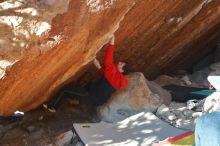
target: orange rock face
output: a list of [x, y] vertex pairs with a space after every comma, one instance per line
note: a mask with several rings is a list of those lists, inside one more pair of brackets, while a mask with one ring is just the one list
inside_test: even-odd
[[[217, 42], [220, 42], [220, 19], [217, 18], [220, 16], [220, 1], [208, 1], [204, 0], [192, 1], [188, 0], [156, 1], [151, 0], [147, 1], [136, 0], [136, 4], [127, 14], [123, 20], [119, 28], [116, 32], [116, 47], [115, 54], [116, 64], [118, 60], [127, 60], [134, 71], [139, 71], [144, 73], [147, 78], [154, 78], [158, 75], [163, 74], [175, 73], [179, 69], [186, 69], [192, 66], [196, 62], [203, 58], [206, 54], [210, 52]], [[94, 67], [90, 67], [84, 74], [81, 71], [81, 76], [79, 81], [83, 83], [95, 76], [95, 71], [91, 71]], [[104, 50], [102, 50], [98, 57], [101, 61], [103, 58]]]
[[[22, 16], [20, 17], [28, 17], [24, 20], [21, 18], [10, 18], [14, 20], [18, 30], [20, 26], [26, 25], [26, 27], [35, 27], [34, 29], [26, 30], [30, 37], [26, 38], [25, 34], [14, 36], [14, 40], [25, 42], [24, 46], [17, 46], [19, 49], [14, 48], [13, 45], [9, 46], [1, 45], [1, 54], [4, 65], [8, 63], [10, 65], [0, 69], [6, 72], [4, 72], [0, 81], [0, 115], [8, 115], [17, 110], [26, 111], [34, 108], [40, 105], [48, 99], [63, 83], [68, 81], [81, 67], [93, 59], [96, 53], [118, 28], [120, 22], [124, 16], [134, 4], [134, 0], [129, 0], [123, 1], [119, 0], [115, 1], [96, 1], [92, 0], [78, 1], [75, 0], [67, 1], [60, 0], [55, 2], [51, 0], [45, 1], [38, 1], [36, 0], [35, 3], [19, 3], [15, 6], [16, 2], [13, 4], [3, 2], [4, 8], [12, 7], [12, 13], [16, 12]], [[17, 31], [7, 23], [8, 18], [4, 18], [4, 25], [2, 25], [2, 29], [7, 26], [7, 35], [12, 38], [12, 32], [17, 33], [22, 32], [22, 30]], [[65, 10], [59, 13], [54, 13], [62, 9]], [[21, 9], [27, 10], [23, 12], [18, 12]], [[24, 21], [28, 19], [30, 22], [25, 23]], [[31, 21], [37, 16], [36, 21]], [[28, 9], [31, 5], [33, 9]], [[21, 37], [25, 38], [24, 40], [20, 39]], [[35, 29], [39, 31], [34, 32]], [[17, 51], [15, 54], [13, 50]]]
[[[77, 77], [93, 74], [91, 71], [87, 72], [81, 72], [77, 74], [84, 65], [88, 64], [116, 30], [116, 60], [122, 58], [129, 61], [134, 70], [143, 72], [148, 76], [153, 76], [165, 72], [171, 72], [181, 67], [187, 67], [205, 55], [220, 37], [220, 31], [219, 27], [220, 19], [220, 1], [200, 0], [196, 1], [186, 0], [159, 1], [149, 0], [85, 0], [81, 1], [71, 0], [33, 0], [33, 2], [21, 2], [14, 0], [14, 3], [5, 1], [0, 3], [1, 13], [6, 14], [0, 16], [0, 78], [0, 115], [8, 115], [17, 110], [27, 111], [40, 105], [51, 97], [59, 87]], [[91, 70], [88, 67], [83, 70]], [[101, 52], [103, 55], [104, 49]]]
[[151, 0], [149, 1], [137, 1], [136, 5], [129, 11], [116, 34], [117, 40], [118, 54], [123, 58], [129, 61], [135, 70], [144, 72], [148, 77], [154, 77], [161, 73], [166, 73], [175, 72], [178, 68], [188, 67], [207, 53], [216, 44], [216, 40], [220, 41], [220, 21], [218, 18], [220, 15], [220, 1], [209, 1], [205, 0], [191, 1], [190, 0], [156, 1]]

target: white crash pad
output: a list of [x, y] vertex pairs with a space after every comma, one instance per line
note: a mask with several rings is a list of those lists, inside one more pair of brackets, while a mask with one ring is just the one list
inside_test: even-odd
[[208, 80], [211, 85], [217, 90], [219, 91], [220, 89], [220, 76], [208, 76], [207, 80]]
[[136, 115], [130, 117], [120, 122], [116, 123], [107, 123], [103, 122], [99, 123], [94, 123], [76, 124], [78, 123], [73, 124], [75, 131], [82, 141], [86, 146], [146, 146], [150, 145], [154, 142], [157, 142], [165, 139], [169, 137], [178, 135], [184, 132], [184, 131], [176, 128], [164, 122], [151, 113], [147, 113], [143, 112]]

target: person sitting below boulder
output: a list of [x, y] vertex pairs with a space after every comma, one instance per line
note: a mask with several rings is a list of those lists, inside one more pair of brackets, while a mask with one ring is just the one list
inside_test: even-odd
[[171, 93], [172, 97], [172, 100], [176, 102], [186, 102], [193, 99], [196, 100], [201, 100], [205, 98], [215, 92], [216, 90], [206, 87], [208, 88], [201, 88], [195, 87], [183, 86], [173, 85], [169, 85], [167, 86], [163, 86], [163, 88], [167, 90], [167, 91]]
[[196, 146], [208, 146], [206, 145], [215, 146], [220, 146], [220, 123], [219, 125], [220, 119], [220, 76], [214, 76], [210, 75], [207, 79], [209, 82], [216, 90], [213, 94], [206, 98], [203, 108], [203, 114], [205, 114], [197, 119], [196, 120], [195, 134]]
[[126, 77], [125, 76], [128, 72], [128, 66], [126, 62], [118, 62], [117, 66], [114, 65], [114, 41], [115, 37], [113, 36], [109, 43], [107, 48], [106, 51], [104, 63], [105, 66], [102, 68], [98, 60], [95, 59], [93, 63], [98, 69], [100, 76], [101, 74], [100, 78], [93, 82], [88, 84], [83, 88], [77, 88], [63, 87], [58, 93], [54, 103], [48, 104], [44, 104], [43, 106], [51, 112], [55, 112], [58, 107], [60, 102], [64, 97], [68, 97], [73, 96], [75, 100], [76, 99], [78, 100], [80, 105], [87, 105], [98, 106], [104, 104], [111, 96], [116, 90], [121, 88], [124, 89], [128, 86], [128, 81]]
[[196, 146], [220, 146], [220, 123], [219, 125], [220, 117], [220, 112], [213, 112], [202, 116], [197, 119], [196, 120], [195, 136]]

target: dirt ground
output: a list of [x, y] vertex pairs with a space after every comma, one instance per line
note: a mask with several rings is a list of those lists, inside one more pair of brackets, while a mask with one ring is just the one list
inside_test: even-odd
[[96, 115], [94, 108], [82, 107], [75, 106], [71, 105], [67, 102], [64, 102], [61, 108], [55, 113], [50, 113], [45, 109], [41, 107], [35, 110], [25, 113], [22, 119], [12, 122], [4, 123], [0, 123], [0, 146], [43, 146], [51, 144], [58, 135], [67, 131], [71, 130], [73, 122], [98, 122], [99, 120]]

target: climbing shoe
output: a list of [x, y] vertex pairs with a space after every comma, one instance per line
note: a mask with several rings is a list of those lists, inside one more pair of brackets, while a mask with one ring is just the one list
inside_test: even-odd
[[49, 111], [54, 113], [55, 111], [56, 113], [56, 109], [53, 107], [46, 104], [43, 104], [43, 107]]

